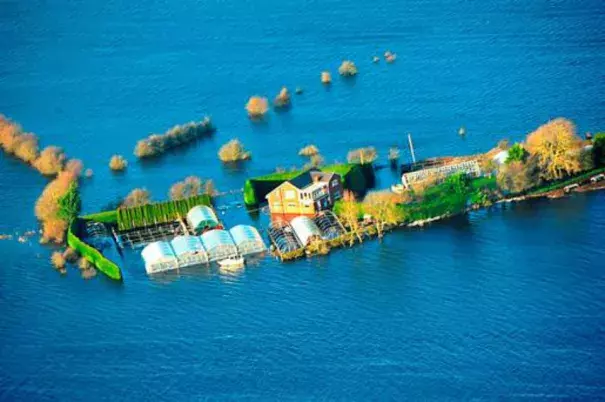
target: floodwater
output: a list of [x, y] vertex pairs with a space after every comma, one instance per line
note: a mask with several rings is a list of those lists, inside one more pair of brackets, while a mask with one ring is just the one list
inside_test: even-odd
[[[171, 183], [193, 174], [214, 180], [219, 190], [240, 189], [247, 177], [303, 163], [296, 151], [309, 142], [317, 145], [328, 162], [343, 161], [350, 148], [374, 144], [384, 163], [389, 146], [405, 147], [405, 135], [412, 132], [418, 157], [461, 154], [486, 150], [502, 138], [517, 140], [546, 120], [562, 115], [575, 121], [580, 133], [604, 130], [605, 6], [602, 1], [419, 1], [203, 1], [0, 1], [0, 111], [40, 136], [43, 145], [57, 144], [96, 172], [82, 186], [84, 212], [96, 212], [136, 187], [147, 187], [158, 201], [165, 198]], [[552, 399], [595, 400], [605, 396], [605, 247], [605, 192], [480, 211], [418, 230], [399, 231], [356, 248], [334, 251], [329, 256], [283, 264], [267, 257], [239, 271], [221, 272], [216, 268], [197, 268], [149, 279], [135, 254], [126, 259], [123, 285], [99, 276], [86, 282], [74, 268], [63, 278], [47, 262], [53, 249], [31, 242], [0, 241], [0, 400], [133, 400], [162, 399], [325, 400], [533, 400]], [[47, 181], [24, 164], [0, 154], [0, 233], [36, 229], [32, 206]], [[137, 139], [209, 114], [219, 129], [212, 137], [148, 163], [137, 163], [131, 155]], [[288, 112], [271, 114], [263, 125], [247, 120], [243, 105], [252, 94], [274, 97], [282, 86], [305, 88]], [[232, 138], [240, 138], [254, 158], [241, 166], [221, 166], [216, 157], [219, 146]], [[263, 228], [267, 217], [250, 218], [243, 209], [230, 208], [221, 217], [228, 226], [251, 221]], [[106, 163], [115, 152], [131, 159], [127, 174], [111, 175]], [[355, 60], [360, 72], [355, 80], [341, 80], [335, 72], [342, 59]], [[372, 64], [371, 58], [390, 50], [398, 54], [395, 64]], [[389, 169], [379, 172], [378, 187], [387, 187], [398, 179]], [[319, 73], [331, 69], [334, 81], [329, 91], [319, 84]], [[237, 195], [218, 201], [226, 205], [240, 200]], [[456, 135], [461, 125], [467, 130], [465, 139]]]

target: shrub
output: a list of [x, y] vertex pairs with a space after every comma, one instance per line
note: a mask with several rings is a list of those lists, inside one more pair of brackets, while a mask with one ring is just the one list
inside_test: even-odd
[[513, 161], [502, 166], [500, 168], [497, 175], [497, 183], [499, 188], [507, 192], [515, 194], [525, 191], [533, 187], [539, 183], [538, 171], [536, 166], [537, 162], [535, 158], [524, 163], [520, 161]]
[[86, 258], [82, 257], [78, 260], [78, 267], [82, 270], [87, 270], [92, 268], [92, 265]]
[[82, 270], [81, 275], [82, 278], [86, 280], [90, 279], [96, 276], [97, 272], [95, 268], [91, 266], [90, 268]]
[[70, 159], [65, 165], [64, 170], [69, 172], [75, 176], [77, 177], [81, 176], [83, 168], [83, 164], [81, 160], [77, 159]]
[[598, 133], [594, 136], [593, 143], [593, 152], [594, 164], [598, 166], [605, 165], [605, 133]]
[[510, 148], [509, 140], [505, 139], [501, 140], [497, 143], [497, 148], [501, 150], [506, 150]]
[[35, 206], [35, 213], [37, 218], [41, 221], [43, 234], [41, 242], [45, 243], [51, 241], [58, 243], [63, 243], [69, 220], [73, 218], [79, 212], [79, 198], [77, 186], [77, 178], [73, 173], [66, 171], [62, 171], [47, 185], [38, 199]]
[[322, 84], [327, 85], [331, 84], [331, 80], [332, 81], [330, 72], [326, 71], [323, 71], [321, 74], [321, 80]]
[[38, 171], [44, 175], [55, 175], [59, 173], [63, 168], [66, 157], [61, 148], [54, 146], [48, 146], [41, 152], [39, 158], [35, 161], [33, 165]]
[[11, 121], [3, 115], [0, 115], [0, 145], [4, 150], [6, 152], [10, 154], [14, 154], [15, 145], [19, 137], [22, 133], [22, 129], [18, 124]]
[[138, 141], [135, 147], [134, 154], [139, 158], [147, 158], [160, 155], [170, 149], [190, 143], [215, 130], [209, 117], [205, 117], [202, 121], [196, 122], [192, 122], [182, 125], [177, 125], [172, 128], [163, 134], [152, 134], [146, 138]]
[[248, 160], [251, 156], [250, 152], [246, 151], [243, 146], [238, 139], [233, 139], [221, 147], [218, 153], [219, 159], [224, 162], [232, 162], [242, 160]]
[[377, 157], [377, 153], [374, 147], [366, 147], [352, 150], [348, 152], [347, 159], [349, 163], [356, 163], [365, 164], [372, 163]]
[[[173, 200], [179, 200], [183, 199], [197, 196], [202, 193], [202, 189], [204, 185], [203, 181], [199, 177], [193, 176], [189, 176], [182, 181], [174, 184], [171, 188], [169, 192], [169, 198]], [[212, 189], [214, 184], [211, 184]]]
[[508, 151], [508, 156], [505, 162], [507, 164], [515, 161], [524, 162], [527, 156], [528, 156], [528, 152], [525, 149], [522, 144], [519, 143], [515, 143]]
[[113, 171], [124, 171], [127, 167], [128, 163], [122, 155], [118, 155], [116, 154], [111, 157], [109, 164], [109, 168]]
[[340, 75], [343, 76], [348, 77], [357, 75], [358, 72], [357, 68], [353, 62], [348, 60], [344, 60], [346, 61], [343, 61], [338, 70]]
[[151, 195], [149, 191], [143, 188], [136, 188], [129, 193], [125, 198], [122, 203], [121, 207], [133, 207], [143, 205], [151, 203], [150, 202]]
[[259, 96], [252, 96], [248, 101], [246, 105], [246, 109], [250, 117], [257, 118], [262, 117], [268, 110], [268, 102], [267, 98]]
[[299, 154], [300, 156], [311, 157], [311, 156], [319, 154], [319, 150], [315, 145], [311, 144], [304, 147], [300, 149]]
[[55, 268], [55, 269], [59, 270], [63, 270], [64, 269], [66, 264], [66, 260], [64, 256], [61, 252], [56, 251], [55, 253], [54, 251], [51, 257], [51, 262]]
[[63, 254], [63, 258], [68, 262], [71, 263], [75, 263], [78, 259], [79, 256], [77, 251], [71, 247], [67, 247]]
[[274, 100], [274, 106], [277, 108], [285, 108], [289, 106], [290, 106], [290, 95], [287, 88], [285, 87], [284, 86]]
[[23, 134], [17, 137], [14, 144], [14, 155], [25, 162], [30, 163], [34, 162], [38, 156], [38, 138], [34, 134], [28, 133], [27, 134]]

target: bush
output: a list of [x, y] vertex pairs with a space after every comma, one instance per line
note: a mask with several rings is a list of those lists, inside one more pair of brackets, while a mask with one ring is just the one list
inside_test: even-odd
[[65, 239], [65, 233], [68, 227], [69, 220], [74, 218], [77, 214], [79, 210], [79, 197], [77, 185], [77, 177], [72, 173], [67, 171], [63, 171], [58, 174], [56, 178], [47, 185], [38, 199], [35, 206], [35, 213], [37, 218], [41, 221], [43, 233], [41, 241], [43, 243], [51, 241], [61, 244]]
[[525, 149], [522, 144], [518, 143], [517, 143], [508, 149], [508, 156], [505, 162], [506, 164], [516, 161], [520, 162], [524, 162], [528, 155], [528, 153]]
[[38, 171], [44, 175], [55, 175], [59, 173], [63, 168], [66, 157], [61, 148], [54, 146], [48, 146], [41, 152], [39, 158], [35, 161], [33, 165]]
[[92, 265], [86, 258], [82, 257], [78, 260], [78, 267], [82, 270], [87, 270], [92, 268]]
[[128, 163], [122, 155], [118, 155], [116, 154], [111, 157], [109, 164], [109, 168], [113, 171], [124, 171], [127, 167]]
[[[169, 194], [169, 198], [173, 200], [179, 200], [183, 199], [197, 196], [202, 193], [202, 189], [204, 185], [203, 181], [199, 177], [193, 176], [189, 176], [182, 181], [174, 184], [170, 189]], [[209, 187], [213, 187], [212, 183]]]
[[52, 254], [51, 258], [51, 262], [55, 268], [55, 269], [59, 270], [63, 270], [64, 269], [66, 264], [66, 260], [64, 256], [61, 252], [56, 251]]
[[237, 161], [250, 159], [251, 155], [250, 152], [246, 151], [243, 146], [238, 139], [233, 139], [221, 147], [218, 153], [219, 159], [223, 162], [233, 162]]
[[14, 154], [14, 151], [17, 140], [22, 133], [22, 129], [18, 124], [11, 121], [3, 115], [0, 115], [0, 145], [6, 153], [10, 154]]
[[177, 125], [172, 128], [163, 134], [153, 134], [144, 139], [137, 142], [134, 153], [138, 158], [148, 158], [160, 155], [170, 149], [190, 143], [200, 138], [205, 135], [213, 132], [214, 128], [209, 117], [205, 117], [201, 122], [192, 122], [182, 125]]
[[276, 97], [274, 100], [274, 106], [277, 108], [285, 108], [290, 106], [290, 95], [287, 88], [283, 87], [280, 92]]
[[77, 251], [73, 248], [69, 247], [67, 247], [63, 254], [63, 257], [65, 261], [71, 263], [75, 263], [78, 259], [79, 256]]
[[332, 81], [330, 72], [326, 71], [323, 71], [321, 74], [321, 80], [322, 84], [327, 85], [331, 84], [331, 80]]
[[299, 150], [299, 154], [300, 156], [311, 157], [311, 156], [319, 154], [319, 148], [312, 144], [304, 147]]
[[378, 156], [375, 147], [366, 147], [352, 150], [348, 152], [347, 159], [350, 164], [351, 163], [368, 164], [373, 162]]
[[268, 102], [267, 98], [259, 96], [252, 96], [249, 100], [246, 105], [246, 109], [250, 117], [257, 118], [262, 117], [268, 110]]
[[38, 156], [38, 138], [33, 134], [28, 133], [20, 135], [16, 140], [14, 144], [14, 155], [25, 162], [30, 163], [34, 162]]
[[148, 204], [150, 203], [151, 195], [149, 191], [143, 188], [136, 188], [129, 193], [125, 198], [122, 203], [122, 207], [133, 207]]
[[353, 62], [348, 60], [344, 60], [346, 61], [343, 61], [338, 70], [340, 75], [343, 76], [348, 77], [357, 75], [358, 72], [357, 68]]

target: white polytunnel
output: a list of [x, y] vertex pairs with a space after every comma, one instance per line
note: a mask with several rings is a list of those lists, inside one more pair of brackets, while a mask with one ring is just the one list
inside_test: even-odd
[[188, 223], [193, 230], [198, 234], [202, 232], [207, 229], [212, 229], [218, 226], [219, 222], [214, 210], [210, 207], [203, 205], [199, 205], [192, 208], [187, 214], [186, 218]]
[[169, 243], [162, 241], [157, 241], [147, 245], [141, 252], [142, 257], [145, 263], [145, 268], [148, 274], [176, 269], [177, 269], [179, 265], [176, 257]]
[[266, 250], [266, 246], [260, 234], [256, 228], [248, 225], [238, 225], [228, 230], [240, 254], [243, 255], [258, 253], [262, 252]]
[[208, 263], [208, 256], [199, 237], [186, 235], [184, 236], [176, 236], [170, 243], [180, 265], [183, 266], [187, 266]]
[[290, 224], [301, 243], [306, 246], [309, 242], [315, 238], [322, 238], [322, 234], [320, 230], [313, 220], [306, 216], [298, 216], [291, 220]]
[[218, 261], [238, 254], [238, 250], [228, 231], [219, 229], [216, 229], [205, 232], [200, 238], [207, 252], [209, 261]]

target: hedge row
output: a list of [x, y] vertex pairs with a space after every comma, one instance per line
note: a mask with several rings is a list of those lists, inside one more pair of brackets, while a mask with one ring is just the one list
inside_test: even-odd
[[201, 195], [181, 200], [161, 202], [134, 207], [124, 208], [117, 209], [117, 222], [119, 230], [128, 230], [155, 224], [170, 222], [185, 216], [190, 209], [198, 205], [204, 205], [211, 206], [211, 198], [207, 195]]
[[67, 242], [69, 246], [77, 251], [83, 257], [95, 266], [100, 271], [112, 279], [122, 281], [122, 274], [118, 265], [108, 259], [100, 252], [80, 239], [76, 234], [78, 231], [76, 226], [82, 223], [81, 219], [77, 219], [73, 221], [68, 230]]

